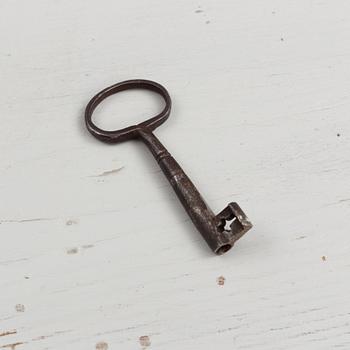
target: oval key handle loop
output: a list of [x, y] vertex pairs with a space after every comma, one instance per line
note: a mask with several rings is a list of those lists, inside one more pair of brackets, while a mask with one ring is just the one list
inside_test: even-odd
[[[94, 96], [87, 105], [85, 112], [85, 120], [87, 128], [91, 134], [103, 142], [112, 143], [116, 143], [121, 142], [138, 137], [141, 129], [153, 130], [166, 121], [170, 114], [171, 108], [171, 99], [167, 90], [161, 85], [153, 81], [140, 79], [136, 79], [134, 80], [129, 80], [118, 83], [104, 89]], [[152, 91], [162, 96], [165, 102], [165, 108], [157, 115], [139, 124], [117, 130], [109, 131], [101, 129], [94, 124], [92, 120], [92, 115], [96, 107], [106, 98], [121, 91], [129, 90], [132, 89], [144, 89]]]

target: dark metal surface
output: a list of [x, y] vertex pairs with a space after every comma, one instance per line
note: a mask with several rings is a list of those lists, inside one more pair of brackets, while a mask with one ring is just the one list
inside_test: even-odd
[[[135, 138], [141, 139], [146, 145], [153, 155], [173, 188], [192, 221], [212, 250], [217, 254], [222, 254], [228, 251], [238, 239], [244, 235], [252, 226], [252, 225], [237, 203], [229, 203], [226, 208], [216, 216], [207, 205], [194, 185], [177, 162], [152, 132], [157, 127], [163, 123], [169, 116], [171, 109], [171, 99], [166, 89], [158, 83], [147, 80], [128, 80], [111, 86], [103, 90], [93, 97], [86, 107], [85, 116], [86, 125], [90, 133], [101, 141], [109, 143], [116, 143]], [[145, 89], [150, 90], [159, 94], [164, 98], [165, 104], [163, 111], [156, 116], [144, 122], [116, 131], [106, 131], [99, 128], [92, 122], [92, 114], [97, 105], [109, 96], [118, 92], [129, 89]]]

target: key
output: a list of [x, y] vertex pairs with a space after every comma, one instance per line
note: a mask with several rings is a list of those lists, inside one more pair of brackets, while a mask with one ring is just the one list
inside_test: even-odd
[[[104, 89], [93, 97], [88, 104], [85, 111], [85, 120], [87, 128], [92, 135], [103, 142], [110, 143], [117, 143], [136, 138], [142, 140], [151, 152], [174, 190], [193, 223], [214, 253], [220, 255], [231, 249], [235, 242], [245, 234], [248, 230], [252, 228], [252, 224], [237, 203], [230, 203], [216, 216], [206, 203], [195, 186], [177, 162], [153, 133], [153, 130], [166, 121], [170, 114], [171, 108], [171, 99], [166, 89], [161, 85], [153, 81], [137, 79], [120, 82]], [[144, 89], [152, 91], [161, 95], [165, 102], [165, 107], [159, 114], [139, 124], [130, 126], [116, 131], [106, 131], [101, 129], [94, 124], [92, 120], [93, 111], [104, 99], [116, 93], [131, 89]]]

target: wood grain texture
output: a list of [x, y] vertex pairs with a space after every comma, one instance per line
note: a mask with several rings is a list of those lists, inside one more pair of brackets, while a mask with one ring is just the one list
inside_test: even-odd
[[[344, 0], [186, 1], [39, 0], [25, 1], [1, 0], [0, 5], [0, 117], [1, 123], [0, 202], [0, 349], [32, 350], [57, 349], [168, 349], [250, 349], [255, 350], [300, 349], [350, 349], [350, 235], [350, 146], [350, 3]], [[93, 94], [110, 84], [130, 78], [154, 79], [168, 88], [174, 103], [172, 116], [156, 133], [188, 173], [213, 209], [218, 212], [230, 201], [238, 201], [256, 226], [227, 255], [215, 257], [196, 231], [146, 148], [136, 141], [110, 147], [93, 139], [85, 130], [82, 117], [85, 105]], [[98, 122], [105, 127], [119, 127], [146, 117], [160, 108], [160, 101], [151, 94], [129, 92], [107, 101], [97, 112]]]

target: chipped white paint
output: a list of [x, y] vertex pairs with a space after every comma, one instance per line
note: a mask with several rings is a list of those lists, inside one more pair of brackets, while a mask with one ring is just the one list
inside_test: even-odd
[[[263, 350], [350, 349], [350, 260], [349, 255], [350, 179], [350, 2], [345, 0], [301, 1], [290, 0], [242, 1], [171, 1], [1, 0], [0, 5], [0, 117], [1, 123], [0, 202], [0, 349], [30, 350], [147, 349], [187, 350], [212, 348]], [[238, 201], [255, 226], [228, 254], [218, 257], [213, 255], [193, 226], [147, 149], [138, 142], [109, 146], [96, 141], [86, 132], [82, 117], [85, 104], [94, 93], [115, 82], [136, 77], [153, 79], [167, 86], [174, 103], [171, 118], [155, 132], [187, 172], [215, 212], [220, 212], [230, 201]], [[147, 117], [161, 108], [159, 99], [152, 94], [135, 91], [110, 99], [96, 111], [97, 122], [104, 127], [122, 127]]]

